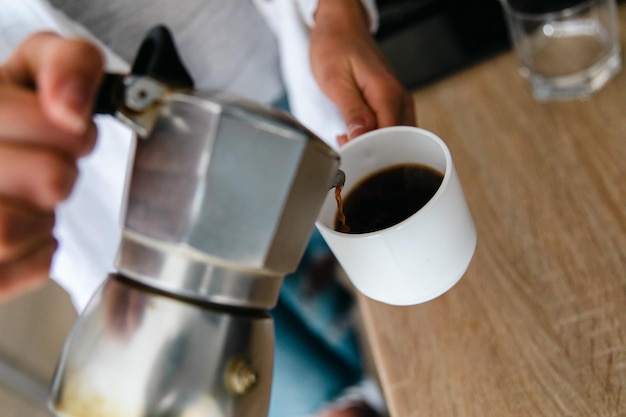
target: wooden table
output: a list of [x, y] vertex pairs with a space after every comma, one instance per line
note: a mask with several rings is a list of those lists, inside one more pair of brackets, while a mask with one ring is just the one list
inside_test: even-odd
[[[360, 298], [360, 305], [369, 341], [392, 417], [543, 417], [626, 417], [626, 70], [589, 100], [542, 104], [534, 101], [524, 80], [518, 75], [515, 57], [509, 52], [415, 92], [420, 126], [441, 136], [450, 147], [479, 234], [476, 254], [464, 278], [449, 292], [433, 301], [410, 307], [395, 307]], [[626, 51], [626, 8], [621, 7], [622, 45]]]

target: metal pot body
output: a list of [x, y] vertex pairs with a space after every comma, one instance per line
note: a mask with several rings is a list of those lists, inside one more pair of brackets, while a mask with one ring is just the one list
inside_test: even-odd
[[322, 204], [338, 173], [339, 155], [285, 112], [219, 93], [195, 92], [168, 94], [155, 109], [155, 123], [148, 136], [138, 140], [127, 191], [124, 231], [117, 261], [119, 271], [146, 284], [182, 295], [224, 304], [267, 309], [273, 306], [284, 275], [295, 271], [309, 239]]
[[262, 312], [220, 308], [179, 299], [146, 289], [118, 276], [110, 276], [76, 323], [67, 341], [53, 381], [49, 408], [56, 417], [222, 417], [265, 416], [268, 410], [271, 385], [274, 343], [274, 329], [272, 317]]

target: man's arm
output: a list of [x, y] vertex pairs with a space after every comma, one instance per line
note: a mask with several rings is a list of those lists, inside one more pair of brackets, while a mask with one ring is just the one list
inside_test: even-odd
[[340, 144], [372, 129], [396, 125], [415, 125], [416, 121], [412, 97], [399, 82], [370, 32], [371, 25], [369, 15], [363, 7], [360, 0], [319, 0], [314, 17], [315, 23], [311, 31], [310, 59], [313, 74], [320, 87], [340, 111], [348, 129], [347, 135], [340, 139]]

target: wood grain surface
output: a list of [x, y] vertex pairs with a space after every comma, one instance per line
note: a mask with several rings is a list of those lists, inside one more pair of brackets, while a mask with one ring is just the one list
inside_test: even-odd
[[[626, 417], [626, 69], [589, 100], [546, 103], [535, 103], [524, 80], [518, 75], [515, 57], [509, 52], [415, 92], [420, 127], [433, 131], [448, 143], [477, 227], [479, 244], [469, 270], [457, 286], [436, 300], [410, 307], [393, 307], [360, 297], [360, 306], [373, 355], [392, 417], [514, 417], [521, 416]], [[622, 46], [626, 50], [626, 8], [620, 8]]]

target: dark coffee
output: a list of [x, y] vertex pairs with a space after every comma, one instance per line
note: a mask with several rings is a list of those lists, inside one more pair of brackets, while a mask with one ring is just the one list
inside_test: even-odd
[[419, 164], [402, 164], [385, 168], [370, 175], [358, 183], [344, 199], [338, 198], [338, 209], [335, 221], [335, 230], [353, 234], [366, 233], [383, 229], [394, 225], [408, 218], [424, 206], [434, 195], [443, 181], [443, 174], [433, 168]]

